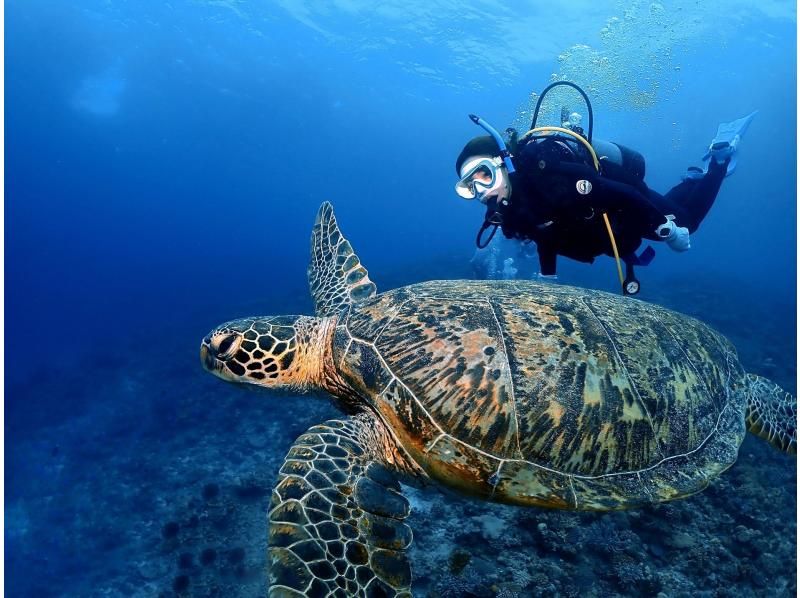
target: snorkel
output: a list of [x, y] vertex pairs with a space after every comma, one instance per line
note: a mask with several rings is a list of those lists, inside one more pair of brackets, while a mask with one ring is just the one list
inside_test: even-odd
[[496, 129], [495, 129], [485, 121], [479, 117], [473, 114], [469, 114], [470, 119], [489, 133], [496, 142], [500, 151], [500, 155], [509, 173], [514, 173], [515, 169], [512, 162], [510, 153], [504, 141]]

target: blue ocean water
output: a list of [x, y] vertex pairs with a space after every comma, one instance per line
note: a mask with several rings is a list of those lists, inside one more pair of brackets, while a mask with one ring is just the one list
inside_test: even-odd
[[[276, 472], [295, 436], [336, 412], [325, 402], [296, 397], [273, 398], [224, 385], [201, 370], [197, 355], [201, 337], [221, 321], [252, 313], [312, 313], [306, 278], [310, 229], [320, 202], [332, 201], [343, 229], [381, 290], [427, 279], [468, 277], [482, 210], [454, 195], [454, 160], [466, 141], [481, 132], [466, 116], [476, 112], [500, 129], [529, 120], [535, 94], [554, 79], [567, 78], [586, 88], [594, 102], [595, 135], [631, 146], [646, 156], [649, 187], [665, 193], [691, 164], [697, 164], [720, 123], [760, 110], [741, 145], [738, 166], [684, 255], [658, 248], [655, 262], [640, 271], [644, 298], [705, 320], [732, 340], [746, 369], [767, 376], [796, 395], [796, 8], [793, 2], [483, 2], [471, 7], [447, 0], [397, 3], [291, 1], [58, 2], [12, 0], [6, 3], [6, 189], [5, 536], [6, 592], [11, 596], [168, 595], [185, 587], [195, 595], [264, 594], [265, 513]], [[606, 516], [515, 509], [413, 491], [415, 593], [422, 595], [727, 595], [795, 595], [795, 461], [748, 437], [735, 467], [704, 494], [666, 507]], [[560, 282], [617, 292], [613, 261], [602, 257], [592, 266], [560, 260]], [[535, 257], [519, 271], [535, 272]]]

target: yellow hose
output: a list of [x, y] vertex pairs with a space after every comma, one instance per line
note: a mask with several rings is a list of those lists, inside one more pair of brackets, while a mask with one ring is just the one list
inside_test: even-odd
[[600, 170], [600, 165], [595, 151], [591, 144], [582, 136], [575, 132], [565, 128], [553, 126], [544, 126], [529, 130], [519, 141], [522, 142], [526, 141], [531, 135], [538, 133], [560, 133], [568, 135], [583, 144], [590, 154], [592, 158], [595, 169], [599, 172]]
[[624, 277], [622, 271], [620, 259], [614, 236], [607, 214], [605, 212], [602, 214], [611, 242], [613, 251], [617, 266], [618, 274], [621, 286], [624, 286]]

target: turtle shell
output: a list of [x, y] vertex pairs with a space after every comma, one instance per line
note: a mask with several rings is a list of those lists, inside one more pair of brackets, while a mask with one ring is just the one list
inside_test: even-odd
[[523, 281], [434, 281], [385, 292], [340, 316], [334, 337], [334, 360], [349, 385], [381, 415], [409, 456], [435, 480], [468, 493], [503, 502], [575, 509], [603, 510], [625, 508], [686, 496], [700, 490], [734, 462], [745, 431], [743, 373], [730, 342], [701, 322], [645, 302], [584, 289]]

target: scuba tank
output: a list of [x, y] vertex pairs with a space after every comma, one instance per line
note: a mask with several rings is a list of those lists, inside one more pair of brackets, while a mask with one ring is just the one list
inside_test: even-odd
[[646, 187], [644, 183], [646, 168], [645, 158], [642, 154], [632, 149], [617, 143], [603, 140], [595, 139], [592, 144], [601, 162], [604, 175], [613, 180], [629, 184], [640, 189], [644, 188], [644, 193], [646, 196]]

